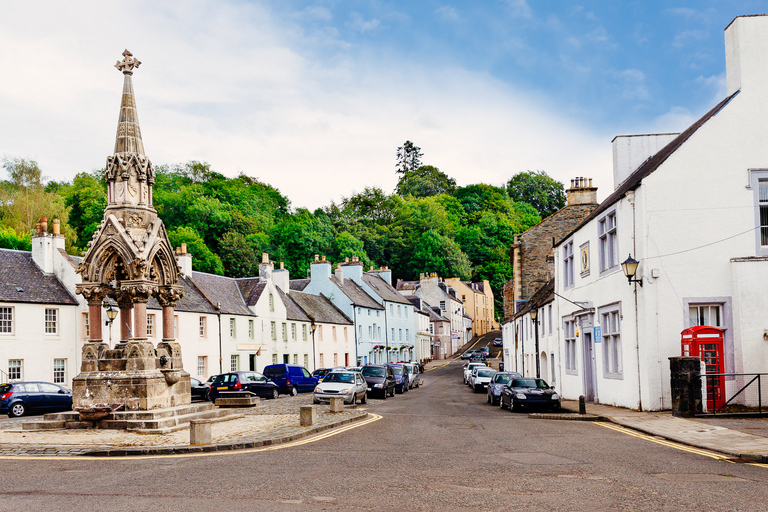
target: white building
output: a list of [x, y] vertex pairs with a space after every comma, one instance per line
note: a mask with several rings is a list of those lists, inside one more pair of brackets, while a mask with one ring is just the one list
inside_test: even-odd
[[[585, 397], [604, 403], [646, 410], [670, 409], [671, 405], [668, 357], [683, 355], [680, 332], [694, 324], [710, 324], [725, 330], [713, 354], [725, 372], [762, 372], [768, 367], [768, 321], [763, 308], [768, 298], [768, 143], [768, 98], [763, 87], [768, 81], [768, 16], [739, 16], [725, 29], [727, 96], [679, 136], [655, 135], [614, 138], [615, 190], [587, 219], [555, 246], [555, 292], [567, 299], [555, 298], [559, 344], [559, 387], [565, 398]], [[628, 283], [619, 265], [630, 255], [639, 262], [636, 283]], [[730, 393], [737, 384], [733, 379], [724, 383]]]

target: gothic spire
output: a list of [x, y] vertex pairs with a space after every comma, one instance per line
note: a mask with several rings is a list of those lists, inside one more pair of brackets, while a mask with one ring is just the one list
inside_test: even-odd
[[116, 155], [122, 153], [132, 153], [144, 156], [145, 154], [139, 124], [138, 116], [132, 82], [133, 69], [138, 68], [141, 63], [138, 59], [133, 58], [133, 54], [126, 49], [122, 54], [124, 58], [116, 63], [115, 67], [124, 74], [124, 83], [114, 152]]

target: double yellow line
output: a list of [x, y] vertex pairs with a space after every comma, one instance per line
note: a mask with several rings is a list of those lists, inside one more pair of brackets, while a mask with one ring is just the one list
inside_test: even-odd
[[[718, 453], [698, 448], [688, 446], [675, 442], [664, 439], [661, 439], [620, 426], [614, 424], [601, 422], [594, 422], [598, 425], [628, 435], [658, 444], [679, 450], [711, 458], [717, 460], [730, 463], [737, 463], [732, 460], [733, 456]], [[768, 469], [768, 464], [747, 462], [746, 465], [758, 466]]]

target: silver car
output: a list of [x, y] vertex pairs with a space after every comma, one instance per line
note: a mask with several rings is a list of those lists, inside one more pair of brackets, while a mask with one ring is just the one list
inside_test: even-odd
[[468, 384], [469, 382], [470, 375], [473, 368], [480, 366], [488, 366], [484, 363], [478, 362], [470, 362], [464, 366], [464, 375], [463, 380], [464, 384]]
[[418, 388], [422, 383], [418, 366], [414, 363], [403, 363], [409, 376], [409, 389]]
[[473, 380], [473, 391], [476, 393], [485, 390], [489, 384], [493, 377], [497, 371], [491, 368], [484, 368], [480, 367], [477, 371]]
[[365, 379], [359, 372], [345, 371], [335, 371], [326, 375], [322, 382], [318, 383], [314, 391], [313, 399], [313, 403], [317, 404], [323, 402], [329, 403], [331, 398], [336, 397], [343, 397], [345, 404], [354, 404], [359, 400], [361, 404], [365, 404], [367, 400], [367, 385]]

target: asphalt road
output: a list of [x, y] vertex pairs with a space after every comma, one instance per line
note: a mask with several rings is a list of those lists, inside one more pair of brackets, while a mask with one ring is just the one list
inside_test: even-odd
[[100, 460], [1, 460], [0, 510], [272, 510], [426, 510], [679, 510], [764, 510], [768, 494], [768, 467], [717, 460], [682, 447], [677, 448], [587, 422], [538, 420], [487, 405], [483, 394], [475, 394], [461, 382], [461, 362], [452, 362], [425, 374], [425, 387], [385, 400], [370, 400], [368, 410], [382, 419], [336, 434], [304, 439], [299, 444], [268, 451], [234, 452], [209, 456]]

